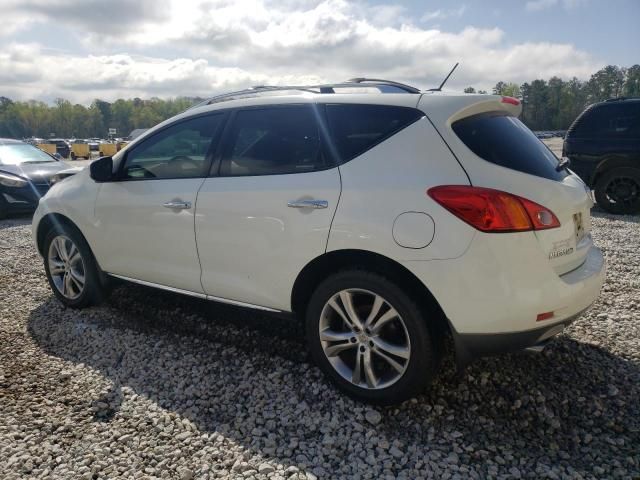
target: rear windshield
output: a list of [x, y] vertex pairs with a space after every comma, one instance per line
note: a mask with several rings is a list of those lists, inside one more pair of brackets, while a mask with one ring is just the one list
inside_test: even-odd
[[540, 177], [560, 181], [567, 176], [566, 170], [556, 171], [559, 161], [547, 146], [543, 143], [517, 118], [502, 113], [494, 112], [471, 116], [455, 122], [452, 126], [453, 130], [469, 149], [486, 161], [511, 169]]

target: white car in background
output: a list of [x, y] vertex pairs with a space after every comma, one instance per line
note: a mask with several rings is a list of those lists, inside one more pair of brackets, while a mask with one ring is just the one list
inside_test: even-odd
[[54, 294], [68, 307], [83, 307], [102, 300], [108, 276], [187, 295], [272, 312], [292, 313], [305, 322], [309, 348], [317, 364], [338, 387], [356, 398], [377, 403], [399, 402], [423, 390], [437, 371], [444, 337], [452, 335], [461, 365], [477, 356], [541, 345], [557, 334], [597, 298], [605, 276], [604, 260], [590, 235], [591, 197], [583, 182], [563, 165], [517, 118], [522, 106], [511, 97], [424, 92], [395, 82], [358, 80], [350, 83], [303, 87], [261, 87], [216, 97], [154, 127], [116, 155], [95, 161], [89, 168], [54, 186], [41, 202], [33, 220], [33, 234]]

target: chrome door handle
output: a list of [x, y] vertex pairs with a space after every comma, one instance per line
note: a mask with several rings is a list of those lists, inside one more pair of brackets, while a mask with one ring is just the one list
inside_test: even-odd
[[190, 209], [192, 205], [191, 202], [179, 201], [171, 201], [163, 204], [163, 207], [173, 209]]
[[324, 209], [328, 207], [328, 201], [324, 200], [298, 200], [294, 201], [289, 201], [287, 206], [293, 208], [299, 208], [320, 209]]

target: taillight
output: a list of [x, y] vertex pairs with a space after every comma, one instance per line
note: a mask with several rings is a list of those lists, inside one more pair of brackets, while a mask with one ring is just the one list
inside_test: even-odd
[[560, 222], [552, 211], [534, 202], [510, 193], [488, 188], [468, 186], [445, 185], [430, 188], [426, 193], [441, 205], [462, 220], [481, 231], [495, 233], [517, 232], [555, 228], [560, 226]]

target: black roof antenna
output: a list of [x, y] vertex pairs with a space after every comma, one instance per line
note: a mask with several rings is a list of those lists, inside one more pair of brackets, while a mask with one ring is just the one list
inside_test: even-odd
[[458, 66], [459, 64], [459, 62], [457, 62], [454, 66], [449, 73], [442, 82], [438, 88], [434, 88], [427, 90], [430, 91], [441, 91], [443, 87], [452, 74]]

